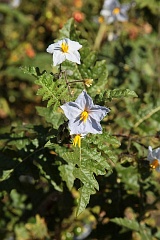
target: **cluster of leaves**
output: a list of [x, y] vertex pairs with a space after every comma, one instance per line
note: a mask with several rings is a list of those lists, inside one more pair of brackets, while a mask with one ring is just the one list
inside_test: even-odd
[[[71, 62], [62, 64], [61, 67], [64, 73], [49, 74], [46, 72], [38, 76], [35, 68], [24, 68], [24, 71], [33, 75], [37, 78], [36, 83], [41, 86], [37, 93], [37, 94], [42, 96], [42, 100], [47, 100], [47, 107], [52, 107], [52, 114], [58, 117], [57, 108], [60, 106], [61, 102], [70, 101], [71, 99], [65, 82], [66, 78], [70, 82], [74, 80], [82, 80], [86, 78], [93, 78], [98, 82], [98, 86], [94, 83], [94, 88], [90, 91], [95, 95], [101, 90], [101, 99], [98, 100], [102, 102], [104, 98], [107, 103], [107, 99], [111, 101], [112, 98], [121, 97], [127, 97], [131, 96], [136, 97], [136, 94], [132, 91], [128, 90], [105, 90], [107, 72], [106, 63], [105, 61], [96, 61], [96, 54], [91, 52], [88, 46], [83, 45], [83, 50], [81, 53], [81, 58], [82, 64], [78, 66]], [[102, 137], [97, 137], [95, 146], [93, 146], [94, 150], [90, 153], [90, 147], [87, 143], [83, 145], [81, 160], [79, 158], [79, 151], [73, 149], [70, 150], [56, 143], [46, 144], [45, 147], [53, 148], [52, 150], [61, 158], [69, 164], [58, 167], [63, 180], [65, 180], [70, 190], [72, 189], [74, 181], [78, 178], [82, 182], [82, 186], [80, 189], [80, 198], [78, 206], [77, 214], [81, 213], [85, 208], [89, 201], [91, 194], [95, 193], [95, 189], [99, 191], [98, 183], [93, 175], [105, 174], [106, 170], [111, 171], [111, 166], [106, 161], [108, 155], [110, 160], [116, 159], [115, 153], [111, 152], [109, 147], [105, 146], [108, 143], [120, 145], [113, 136], [107, 134]], [[60, 32], [61, 34], [61, 38], [67, 37], [71, 39], [77, 40], [75, 32], [73, 19], [70, 19], [64, 26]], [[75, 92], [74, 98], [83, 87], [73, 86], [71, 85], [71, 91]], [[42, 113], [46, 117], [45, 107]], [[59, 112], [59, 118], [63, 118], [61, 112]], [[65, 121], [62, 125], [66, 128], [66, 124]], [[68, 70], [70, 75], [66, 76]], [[91, 141], [90, 145], [95, 143]], [[98, 87], [100, 83], [102, 87]], [[51, 122], [54, 122], [53, 117]], [[105, 147], [98, 147], [100, 145]], [[57, 80], [57, 74], [59, 78]], [[97, 153], [97, 147], [99, 151]], [[80, 43], [82, 43], [80, 39]]]

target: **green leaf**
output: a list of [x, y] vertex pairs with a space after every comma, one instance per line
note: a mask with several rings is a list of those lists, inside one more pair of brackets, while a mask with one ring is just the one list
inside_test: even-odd
[[138, 97], [136, 93], [135, 92], [128, 89], [123, 90], [121, 89], [116, 89], [112, 90], [107, 90], [104, 95], [106, 99], [107, 98], [109, 99], [116, 98], [131, 97]]
[[37, 80], [34, 82], [42, 87], [38, 89], [37, 94], [38, 95], [42, 96], [42, 99], [43, 101], [48, 100], [47, 107], [49, 107], [52, 105], [53, 105], [53, 109], [57, 109], [61, 104], [61, 102], [69, 101], [69, 97], [68, 90], [65, 83], [64, 79], [57, 79], [56, 74], [49, 74], [45, 71], [44, 70], [41, 74], [38, 68], [30, 67], [23, 67], [22, 69], [24, 73], [27, 73], [34, 76]]
[[[111, 145], [116, 148], [120, 146], [121, 143], [120, 142], [115, 136], [113, 136], [110, 134], [106, 132], [103, 132], [103, 134], [96, 135], [92, 135], [91, 138], [91, 142], [97, 145], [99, 145], [97, 144], [101, 145], [99, 147], [103, 146], [107, 146]], [[98, 144], [101, 142], [102, 144]]]
[[[93, 77], [94, 79], [98, 78], [99, 80], [99, 82], [106, 84], [107, 82], [108, 75], [107, 64], [105, 60], [101, 60], [103, 61], [96, 61], [96, 63], [92, 70], [93, 72]], [[100, 87], [100, 84], [97, 85]]]
[[17, 239], [21, 239], [26, 240], [30, 238], [29, 230], [28, 232], [27, 230], [23, 224], [21, 223], [22, 224], [15, 225], [15, 231], [14, 229], [15, 233], [15, 234], [17, 238]]
[[[93, 143], [94, 147], [95, 145], [97, 149], [106, 154], [106, 162], [108, 157], [112, 162], [116, 163], [117, 161], [117, 154], [113, 151], [110, 148], [110, 144], [115, 147], [118, 147], [120, 144], [119, 140], [115, 137], [110, 135], [111, 134], [106, 133], [97, 135], [93, 135], [88, 138], [86, 138], [86, 142], [91, 143]], [[109, 170], [109, 168], [106, 169], [111, 171], [111, 165]], [[110, 161], [109, 164], [110, 166]]]
[[7, 170], [3, 171], [3, 173], [1, 177], [0, 178], [0, 182], [5, 180], [9, 178], [10, 178], [11, 173], [15, 170], [13, 169], [9, 169], [11, 170]]
[[19, 150], [23, 149], [26, 150], [27, 150], [27, 145], [31, 144], [30, 143], [30, 139], [26, 136], [25, 137], [25, 133], [24, 130], [19, 129], [21, 130], [19, 130], [18, 128], [13, 130], [16, 132], [11, 133], [7, 143], [7, 145], [18, 149]]
[[69, 190], [71, 190], [73, 186], [75, 178], [73, 174], [74, 166], [75, 165], [65, 165], [67, 164], [59, 166], [60, 175], [63, 181], [65, 181]]
[[60, 37], [58, 38], [68, 38], [72, 40], [76, 40], [78, 38], [77, 33], [75, 29], [74, 23], [75, 23], [74, 19], [72, 18], [70, 18], [59, 32], [60, 32]]
[[124, 184], [124, 188], [127, 190], [131, 190], [136, 192], [139, 191], [139, 186], [140, 188], [138, 181], [138, 172], [137, 168], [132, 166], [126, 167], [121, 166], [120, 164], [116, 164], [116, 169], [118, 173], [118, 175], [121, 179], [121, 180]]
[[110, 220], [110, 221], [115, 223], [119, 225], [127, 228], [131, 230], [137, 231], [141, 230], [140, 229], [139, 223], [135, 220], [131, 220], [126, 218], [114, 218]]
[[79, 152], [75, 150], [74, 152], [66, 152], [61, 154], [60, 156], [69, 164], [71, 163], [72, 164], [80, 166], [78, 165], [80, 165], [79, 156]]
[[32, 66], [23, 66], [21, 67], [20, 68], [22, 72], [23, 70], [23, 73], [27, 74], [32, 75], [37, 78], [37, 68], [36, 68]]
[[70, 33], [73, 28], [74, 21], [72, 17], [71, 20], [70, 18], [67, 22], [59, 32], [60, 32], [60, 37], [63, 38], [69, 38], [70, 40]]
[[139, 224], [136, 220], [132, 220], [125, 218], [114, 218], [110, 220], [110, 221], [115, 223], [121, 226], [130, 229], [128, 230], [136, 231], [140, 233], [141, 239], [149, 240], [153, 239], [152, 238], [151, 230], [148, 227], [147, 228], [145, 224]]
[[63, 190], [61, 186], [60, 185], [56, 185], [58, 184], [53, 180], [53, 178], [50, 174], [46, 174], [48, 173], [44, 170], [43, 165], [42, 167], [39, 163], [35, 162], [34, 163], [40, 171], [41, 175], [42, 175], [46, 178], [45, 179], [49, 180], [51, 184], [52, 184], [55, 189], [56, 190], [62, 192]]
[[108, 75], [107, 64], [105, 60], [101, 60], [103, 61], [96, 61], [95, 64], [90, 67], [91, 69], [91, 77], [93, 80], [93, 85], [91, 90], [92, 96], [96, 97], [97, 93], [99, 94], [97, 95], [102, 94], [103, 97], [103, 94], [107, 87], [108, 79]]
[[50, 107], [53, 103], [55, 108], [59, 106], [60, 104], [60, 100], [61, 96], [58, 96], [62, 94], [60, 93], [65, 91], [65, 86], [62, 86], [58, 88], [56, 83], [53, 80], [53, 76], [50, 74], [43, 74], [39, 79], [35, 81], [35, 82], [42, 87], [39, 90], [38, 88], [37, 95], [43, 96], [42, 97], [42, 100], [48, 100], [47, 108], [48, 107]]
[[99, 186], [97, 181], [94, 176], [92, 172], [91, 172], [87, 169], [78, 168], [74, 168], [74, 172], [73, 173], [75, 177], [76, 178], [80, 179], [80, 180], [88, 189], [92, 189], [92, 191], [95, 189], [99, 190]]
[[77, 216], [84, 211], [86, 207], [89, 202], [90, 198], [90, 195], [95, 193], [95, 191], [93, 189], [89, 188], [88, 188], [84, 185], [79, 189], [80, 197], [78, 201], [78, 203], [76, 215]]
[[45, 118], [46, 122], [51, 123], [53, 125], [54, 129], [58, 129], [60, 125], [64, 122], [64, 115], [62, 113], [55, 111], [54, 110], [52, 106], [47, 108], [43, 107], [41, 107], [37, 106], [36, 109], [39, 115]]
[[109, 165], [104, 157], [102, 157], [101, 153], [96, 150], [97, 149], [85, 149], [85, 147], [82, 151], [82, 162], [81, 166], [82, 168], [87, 169], [91, 172], [93, 172], [97, 175], [102, 175], [106, 174], [106, 170], [111, 171], [111, 169], [110, 165]]

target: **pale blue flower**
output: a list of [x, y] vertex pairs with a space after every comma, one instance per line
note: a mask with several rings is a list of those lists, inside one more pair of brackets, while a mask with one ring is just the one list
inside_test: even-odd
[[78, 64], [80, 64], [80, 55], [78, 51], [82, 46], [78, 42], [70, 40], [71, 39], [66, 38], [61, 40], [60, 40], [57, 42], [48, 46], [49, 47], [45, 50], [49, 53], [53, 54], [53, 65], [55, 66], [59, 64], [60, 64], [67, 59], [68, 60], [74, 62]]
[[15, 8], [19, 7], [20, 3], [21, 5], [21, 0], [12, 0], [10, 4], [13, 8]]
[[118, 21], [123, 22], [128, 20], [128, 17], [127, 12], [130, 8], [132, 4], [131, 3], [127, 4], [120, 4], [118, 0], [105, 0], [103, 6], [102, 10], [100, 11], [100, 15], [103, 16], [106, 23], [110, 24], [114, 22], [114, 21]]
[[61, 106], [66, 116], [69, 120], [69, 122], [68, 126], [70, 130], [70, 134], [88, 134], [86, 133], [101, 134], [102, 132], [102, 128], [100, 124], [100, 122], [106, 115], [110, 111], [108, 108], [97, 105], [94, 105], [92, 98], [85, 92], [87, 91], [82, 91], [82, 92], [75, 101], [76, 102], [68, 102]]
[[160, 148], [159, 148], [152, 150], [152, 148], [150, 145], [148, 148], [148, 154], [147, 159], [150, 163], [151, 168], [156, 169], [156, 171], [160, 172]]

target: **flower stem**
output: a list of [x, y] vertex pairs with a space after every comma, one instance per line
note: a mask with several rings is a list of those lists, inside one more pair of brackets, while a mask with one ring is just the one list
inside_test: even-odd
[[101, 43], [104, 37], [105, 31], [106, 33], [107, 26], [105, 22], [101, 23], [101, 24], [98, 31], [97, 36], [95, 40], [94, 46], [94, 50], [99, 50], [99, 49], [101, 45]]
[[70, 84], [77, 82], [84, 82], [84, 80], [74, 80], [70, 82], [67, 83]]
[[64, 77], [66, 84], [68, 88], [68, 93], [69, 91], [70, 96], [72, 96], [70, 85], [68, 81], [66, 71], [64, 71]]
[[81, 157], [82, 152], [81, 145], [80, 148], [80, 169], [81, 167], [82, 155]]

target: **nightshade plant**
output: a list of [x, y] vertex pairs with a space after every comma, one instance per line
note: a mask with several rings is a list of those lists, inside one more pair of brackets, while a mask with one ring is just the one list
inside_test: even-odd
[[[104, 60], [98, 61], [96, 52], [91, 49], [87, 41], [80, 38], [80, 34], [76, 29], [73, 19], [70, 19], [60, 31], [60, 40], [49, 46], [47, 51], [53, 54], [53, 62], [54, 66], [49, 73], [43, 69], [43, 71], [36, 67], [22, 67], [23, 72], [34, 76], [36, 79], [35, 83], [41, 86], [36, 93], [47, 103], [47, 107], [37, 107], [37, 111], [45, 120], [49, 124], [49, 128], [38, 130], [41, 128], [30, 125], [13, 130], [11, 137], [11, 143], [16, 143], [17, 152], [23, 149], [27, 153], [29, 146], [31, 147], [28, 157], [23, 158], [24, 151], [15, 160], [12, 167], [3, 172], [1, 189], [7, 184], [9, 191], [14, 188], [15, 183], [17, 189], [20, 183], [18, 179], [22, 179], [25, 177], [31, 181], [36, 181], [38, 177], [42, 177], [52, 185], [56, 191], [62, 191], [65, 184], [71, 192], [73, 187], [77, 189], [79, 194], [76, 209], [76, 216], [84, 211], [90, 200], [90, 196], [99, 190], [98, 175], [112, 174], [112, 168], [116, 165], [117, 159], [117, 153], [113, 150], [120, 146], [120, 142], [116, 137], [112, 135], [112, 129], [108, 123], [112, 110], [108, 115], [111, 101], [114, 98], [137, 97], [136, 93], [128, 89], [108, 89], [107, 80], [108, 75], [106, 61]], [[69, 112], [72, 104], [74, 107], [73, 112]], [[70, 134], [76, 136], [72, 142]], [[51, 152], [52, 161], [47, 158]], [[13, 139], [17, 132], [18, 139]], [[47, 148], [50, 153], [45, 153]], [[82, 102], [78, 99], [82, 96]], [[74, 115], [74, 109], [76, 109], [76, 115]], [[73, 118], [70, 118], [70, 114], [73, 114]], [[82, 145], [80, 139], [83, 138]], [[77, 108], [82, 107], [82, 109]]]
[[[107, 68], [105, 60], [97, 61], [95, 52], [91, 50], [86, 40], [79, 38], [79, 34], [76, 30], [72, 19], [70, 19], [60, 31], [60, 39], [55, 43], [50, 45], [47, 49], [48, 52], [53, 54], [53, 63], [55, 67], [51, 73], [46, 72], [38, 74], [39, 70], [33, 67], [23, 67], [23, 72], [33, 75], [37, 78], [36, 83], [42, 87], [38, 89], [37, 94], [42, 96], [42, 100], [47, 100], [47, 108], [43, 108], [38, 107], [37, 109], [40, 115], [47, 116], [49, 107], [53, 119], [45, 119], [53, 124], [53, 129], [46, 140], [44, 147], [50, 149], [55, 153], [53, 161], [57, 164], [59, 173], [62, 179], [70, 190], [73, 188], [75, 180], [79, 179], [78, 188], [79, 195], [76, 215], [79, 215], [86, 207], [90, 199], [90, 195], [96, 193], [99, 189], [99, 185], [96, 176], [112, 172], [112, 166], [117, 162], [117, 157], [113, 149], [118, 147], [120, 143], [112, 134], [112, 129], [107, 127], [107, 118], [103, 120], [103, 134], [100, 122], [110, 110], [106, 107], [113, 98], [132, 97], [137, 97], [136, 93], [127, 89], [107, 89]], [[48, 177], [56, 190], [62, 191], [62, 184], [58, 185], [53, 176]], [[75, 137], [72, 144], [70, 135]], [[81, 138], [83, 138], [83, 142], [81, 145]], [[101, 102], [103, 106], [97, 104]], [[60, 107], [64, 110], [64, 115]], [[88, 96], [87, 92], [91, 93]], [[65, 114], [68, 119], [65, 119]]]
[[[35, 1], [24, 1], [19, 8], [11, 10], [7, 2], [3, 0], [0, 6], [1, 35], [0, 42], [1, 49], [0, 98], [0, 214], [0, 239], [29, 240], [33, 239], [42, 240], [60, 239], [64, 240], [85, 238], [90, 239], [125, 239], [129, 240], [142, 239], [160, 240], [160, 227], [159, 223], [160, 209], [159, 167], [160, 127], [160, 77], [159, 57], [160, 53], [159, 28], [159, 0], [135, 0], [136, 5], [128, 13], [128, 21], [124, 23], [116, 21], [111, 24], [104, 23], [100, 24], [93, 20], [98, 17], [104, 1], [69, 1], [44, 1], [40, 0], [35, 12]], [[72, 134], [68, 125], [69, 120], [61, 107], [70, 102], [74, 103], [84, 91], [96, 105], [111, 109], [101, 120], [102, 133]], [[80, 64], [65, 58], [63, 62], [55, 64], [53, 57], [53, 48], [51, 54], [46, 52], [46, 48], [51, 44], [59, 43], [66, 38], [83, 46], [78, 51]], [[83, 6], [78, 9], [84, 16], [83, 22], [77, 22], [76, 30], [72, 19], [62, 28], [64, 24], [76, 9], [73, 4], [82, 2]], [[102, 40], [97, 52], [91, 50], [98, 35], [98, 44]], [[87, 207], [77, 218], [74, 211], [82, 210]], [[112, 32], [116, 35], [116, 39], [108, 38]], [[59, 49], [55, 51], [65, 57], [65, 53]], [[61, 44], [62, 49], [66, 52], [67, 46]], [[83, 119], [87, 118], [87, 113], [83, 113]], [[135, 98], [135, 93], [129, 90], [135, 91], [139, 97]], [[24, 67], [20, 70], [19, 66], [33, 66]], [[126, 0], [120, 4], [131, 2]], [[58, 33], [58, 28], [63, 29]]]
[[123, 22], [128, 20], [127, 10], [128, 11], [130, 9], [131, 5], [130, 3], [124, 4], [120, 4], [118, 0], [105, 0], [101, 12], [100, 10], [100, 14], [104, 19], [107, 24], [110, 24], [114, 22], [114, 21], [118, 21]]

